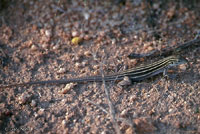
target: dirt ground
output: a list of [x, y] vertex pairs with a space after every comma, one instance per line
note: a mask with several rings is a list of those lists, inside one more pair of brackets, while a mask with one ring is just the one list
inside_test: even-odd
[[[181, 0], [174, 2], [169, 0], [161, 1], [159, 0], [146, 2], [142, 0], [122, 0], [110, 1], [84, 0], [80, 1], [76, 0], [0, 0], [0, 78], [0, 85], [25, 82], [70, 78], [101, 74], [101, 67], [105, 74], [113, 73], [143, 64], [150, 63], [164, 57], [131, 59], [127, 56], [132, 53], [148, 53], [154, 50], [159, 50], [162, 54], [162, 49], [175, 46], [179, 44], [193, 39], [200, 28], [200, 2], [197, 0]], [[52, 134], [55, 133], [61, 134], [76, 133], [114, 134], [118, 129], [121, 133], [132, 134], [196, 134], [200, 133], [200, 47], [192, 47], [179, 53], [188, 60], [190, 64], [190, 68], [178, 67], [170, 72], [177, 75], [174, 79], [165, 79], [160, 75], [147, 80], [142, 81], [123, 88], [119, 88], [116, 83], [110, 82], [106, 84], [115, 114], [115, 119], [109, 114], [110, 109], [108, 100], [101, 82], [91, 82], [68, 84], [38, 85], [22, 87], [16, 87], [0, 89], [0, 134], [33, 133], [39, 134], [44, 133]]]

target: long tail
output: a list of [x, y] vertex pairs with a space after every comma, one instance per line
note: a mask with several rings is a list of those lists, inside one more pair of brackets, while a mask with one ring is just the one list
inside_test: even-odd
[[[38, 85], [54, 84], [66, 84], [72, 82], [95, 82], [102, 81], [102, 76], [99, 75], [99, 76], [82, 77], [78, 78], [67, 79], [55, 80], [39, 81], [34, 81], [23, 83], [17, 83], [5, 85], [0, 85], [0, 88], [5, 88], [18, 87], [23, 86]], [[113, 80], [113, 77], [107, 76], [105, 76], [105, 81], [109, 81]]]

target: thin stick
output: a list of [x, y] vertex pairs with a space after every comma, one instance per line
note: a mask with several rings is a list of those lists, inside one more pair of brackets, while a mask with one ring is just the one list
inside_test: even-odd
[[92, 101], [88, 99], [85, 100], [99, 108], [100, 109], [107, 114], [109, 114], [109, 112], [104, 108]]
[[[138, 54], [132, 53], [127, 57], [132, 58], [137, 58], [152, 57], [167, 56], [172, 54], [174, 53], [181, 52], [182, 50], [192, 46], [193, 44], [198, 43], [200, 42], [200, 38], [198, 34], [200, 33], [198, 33], [194, 39], [181, 44], [177, 44], [177, 47], [173, 48], [175, 47], [166, 48], [160, 51], [159, 50], [155, 50], [149, 53], [143, 54]], [[198, 47], [198, 44], [197, 45]]]
[[[128, 120], [127, 119], [116, 116], [116, 120], [124, 123], [127, 125], [129, 125], [133, 130], [134, 132], [135, 128], [135, 127], [132, 121]], [[109, 114], [109, 113], [106, 109], [92, 101], [88, 99], [85, 100], [94, 105], [103, 111], [104, 113]], [[111, 118], [112, 117], [108, 118], [111, 119]]]
[[105, 83], [104, 74], [102, 68], [103, 68], [101, 63], [101, 70], [102, 78], [103, 86], [106, 96], [107, 102], [108, 100], [109, 111], [111, 118], [111, 119], [113, 123], [113, 125], [115, 129], [117, 134], [121, 134], [118, 123], [117, 122], [115, 114], [114, 108], [111, 101], [108, 89], [107, 88]]

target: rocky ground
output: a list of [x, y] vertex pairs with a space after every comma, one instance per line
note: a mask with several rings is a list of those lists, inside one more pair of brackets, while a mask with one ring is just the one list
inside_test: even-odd
[[[158, 49], [162, 54], [162, 49], [176, 46], [179, 44], [193, 39], [200, 28], [200, 3], [196, 0], [186, 1], [182, 0], [173, 2], [169, 0], [163, 1], [158, 0], [148, 2], [141, 0], [114, 0], [106, 1], [84, 0], [80, 1], [76, 0], [0, 0], [0, 63], [1, 68], [0, 73], [0, 81], [1, 85], [24, 82], [46, 80], [80, 77], [84, 76], [101, 74], [101, 68], [106, 75], [143, 64], [150, 63], [164, 57], [131, 59], [127, 56], [132, 53], [148, 53]], [[178, 53], [187, 59], [190, 64], [190, 68], [185, 68], [188, 66], [181, 66], [171, 72], [176, 74], [176, 78], [172, 79], [165, 79], [160, 75], [156, 77], [133, 84], [127, 87], [120, 88], [114, 83], [106, 83], [106, 84], [113, 107], [115, 118], [110, 113], [109, 102], [104, 90], [104, 86], [100, 82], [80, 83], [61, 85], [53, 84], [6, 88], [0, 89], [0, 133], [37, 133], [92, 133], [109, 134], [113, 133], [140, 134], [150, 133], [157, 134], [195, 134], [200, 133], [200, 51], [199, 47], [191, 47]]]

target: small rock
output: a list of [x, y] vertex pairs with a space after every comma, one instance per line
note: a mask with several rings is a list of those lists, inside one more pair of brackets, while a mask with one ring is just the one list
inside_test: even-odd
[[39, 50], [38, 49], [36, 45], [32, 45], [31, 48], [32, 52], [33, 51]]
[[100, 69], [99, 68], [99, 65], [93, 65], [93, 69], [96, 70]]
[[38, 115], [42, 115], [44, 113], [45, 109], [41, 108], [38, 112]]
[[159, 9], [160, 5], [159, 3], [154, 3], [153, 6], [154, 9]]
[[126, 129], [125, 134], [133, 134], [134, 132], [133, 128], [132, 127], [128, 127], [130, 128]]
[[173, 7], [169, 8], [167, 13], [166, 16], [170, 19], [171, 19], [175, 16], [176, 8], [174, 5]]
[[119, 86], [127, 86], [132, 84], [132, 83], [129, 77], [125, 76], [123, 80], [118, 83]]
[[152, 109], [147, 113], [150, 115], [154, 115], [155, 113], [155, 109], [154, 108]]
[[173, 109], [169, 109], [168, 112], [171, 113], [173, 112]]
[[82, 38], [78, 37], [74, 37], [71, 41], [72, 44], [74, 45], [78, 45], [82, 40]]
[[200, 120], [200, 114], [198, 114], [197, 117], [198, 120]]
[[54, 45], [53, 48], [53, 50], [58, 50], [60, 46], [58, 45]]
[[105, 31], [100, 31], [99, 34], [102, 38], [103, 37], [105, 36]]
[[182, 69], [180, 70], [185, 71], [187, 68], [185, 64], [181, 64], [179, 67], [179, 69]]
[[112, 45], [115, 45], [116, 43], [116, 39], [112, 39], [111, 42]]
[[41, 46], [42, 48], [47, 49], [49, 45], [47, 43], [43, 43]]
[[45, 30], [45, 34], [47, 37], [51, 37], [52, 35], [52, 34], [51, 30]]
[[107, 134], [107, 132], [105, 130], [100, 133], [102, 134]]
[[84, 13], [83, 14], [83, 15], [86, 21], [87, 20], [90, 18], [90, 14], [86, 12]]
[[132, 97], [131, 95], [129, 100], [132, 102], [136, 100], [137, 98], [137, 96], [136, 95], [132, 95]]
[[61, 74], [66, 72], [66, 68], [59, 68], [58, 73]]
[[72, 31], [72, 35], [73, 37], [77, 37], [79, 35], [77, 31]]
[[150, 45], [147, 49], [149, 50], [147, 51], [152, 51], [153, 49], [152, 45], [151, 47]]
[[30, 98], [30, 95], [23, 93], [25, 94], [23, 94], [18, 98], [19, 104], [24, 104], [28, 102]]
[[66, 84], [66, 86], [62, 89], [61, 93], [64, 94], [65, 94], [77, 84], [73, 83], [68, 83], [70, 84]]
[[121, 113], [121, 115], [122, 117], [126, 116], [127, 112], [127, 109], [124, 109]]
[[35, 107], [37, 105], [35, 100], [32, 100], [30, 105], [33, 107]]
[[147, 121], [147, 119], [145, 118], [139, 118], [137, 119], [136, 119], [133, 121], [136, 126], [136, 130], [140, 133], [151, 133], [157, 129], [153, 124], [151, 121]]
[[87, 41], [90, 40], [91, 37], [88, 35], [86, 35], [82, 38], [85, 38], [83, 39]]
[[90, 51], [86, 51], [85, 50], [84, 55], [88, 57], [92, 55]]
[[138, 36], [136, 35], [132, 36], [135, 38], [133, 39], [138, 39]]
[[178, 121], [177, 120], [174, 124], [175, 127], [180, 129], [181, 127], [181, 123]]
[[34, 113], [34, 117], [37, 118], [39, 115], [36, 113]]
[[86, 61], [82, 61], [81, 65], [82, 63], [82, 67], [85, 67], [88, 63], [88, 61], [84, 60]]
[[132, 65], [136, 65], [137, 63], [137, 59], [132, 59], [130, 60], [131, 64]]
[[146, 48], [150, 46], [150, 42], [145, 42], [144, 44], [144, 48]]
[[67, 124], [67, 122], [68, 121], [64, 120], [62, 122], [62, 127], [65, 128]]
[[81, 66], [82, 65], [78, 62], [76, 62], [75, 65], [75, 67], [80, 68]]

